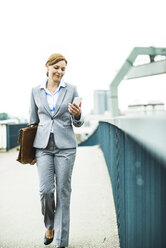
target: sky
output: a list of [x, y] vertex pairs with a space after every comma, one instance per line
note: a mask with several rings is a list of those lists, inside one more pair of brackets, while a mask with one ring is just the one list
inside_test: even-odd
[[[83, 98], [82, 109], [85, 114], [89, 113], [93, 108], [93, 94], [94, 90], [103, 89], [109, 89], [109, 86], [114, 77], [134, 47], [147, 47], [151, 46], [160, 47], [166, 47], [165, 16], [165, 8], [164, 1], [141, 0], [137, 1], [131, 0], [122, 1], [118, 0], [114, 1], [108, 0], [33, 0], [24, 1], [20, 0], [9, 0], [0, 2], [0, 66], [1, 70], [0, 93], [0, 112], [6, 112], [13, 116], [24, 117], [28, 118], [31, 88], [41, 84], [46, 77], [46, 73], [45, 62], [50, 55], [57, 52], [63, 54], [68, 60], [67, 70], [64, 78], [66, 82], [76, 85], [80, 96]], [[139, 100], [160, 100], [166, 103], [166, 76], [162, 75], [139, 80], [122, 81], [119, 87], [119, 105], [121, 109], [125, 109], [129, 103]]]

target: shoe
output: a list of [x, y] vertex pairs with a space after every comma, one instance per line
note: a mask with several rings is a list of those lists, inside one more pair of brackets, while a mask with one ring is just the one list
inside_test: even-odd
[[53, 241], [54, 237], [54, 229], [53, 231], [53, 237], [49, 239], [49, 238], [46, 237], [46, 233], [44, 239], [44, 244], [47, 245], [48, 245]]
[[55, 248], [64, 248], [66, 247], [55, 246]]

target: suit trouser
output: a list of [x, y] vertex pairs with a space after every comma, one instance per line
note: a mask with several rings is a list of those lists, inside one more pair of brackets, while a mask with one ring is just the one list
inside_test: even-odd
[[[68, 246], [69, 234], [70, 210], [71, 183], [72, 171], [75, 159], [76, 152], [76, 148], [66, 149], [60, 149], [56, 148], [53, 135], [51, 134], [47, 147], [44, 149], [36, 149], [36, 153], [37, 167], [39, 179], [39, 187], [41, 203], [41, 209], [44, 216], [44, 222], [46, 229], [55, 229], [55, 244], [59, 246]], [[56, 189], [56, 199], [54, 199], [55, 187]]]

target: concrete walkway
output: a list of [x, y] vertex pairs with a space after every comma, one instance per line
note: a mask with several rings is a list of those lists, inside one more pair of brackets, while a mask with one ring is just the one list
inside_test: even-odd
[[[70, 248], [118, 248], [119, 246], [115, 213], [110, 180], [104, 158], [99, 146], [94, 146], [92, 147], [79, 147], [77, 151], [77, 156], [73, 173], [72, 184], [71, 213], [70, 238]], [[7, 153], [0, 153], [0, 248], [38, 248], [45, 247], [43, 244], [43, 238], [45, 231], [43, 221], [43, 217], [40, 212], [40, 202], [38, 190], [38, 178], [36, 168], [36, 166], [22, 165], [16, 161], [17, 151], [14, 149]], [[54, 248], [54, 243], [53, 243], [46, 247]]]

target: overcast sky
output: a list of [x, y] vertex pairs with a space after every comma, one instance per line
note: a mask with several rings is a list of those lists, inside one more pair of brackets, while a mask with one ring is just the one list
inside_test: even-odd
[[[0, 39], [1, 43], [0, 50], [0, 66], [1, 70], [0, 93], [0, 112], [7, 112], [12, 115], [24, 116], [28, 116], [30, 93], [31, 88], [42, 83], [46, 76], [45, 63], [49, 55], [56, 52], [61, 53], [67, 58], [68, 62], [65, 78], [66, 82], [77, 85], [79, 95], [83, 97], [83, 112], [88, 113], [93, 107], [93, 91], [96, 89], [109, 89], [109, 85], [131, 51], [136, 46], [147, 46], [166, 47], [165, 14], [165, 8], [164, 1], [129, 0], [123, 1], [99, 0], [31, 0], [25, 1], [21, 0], [1, 1], [0, 8], [0, 22], [1, 28]], [[123, 108], [132, 102], [138, 99], [150, 99], [166, 101], [166, 75], [161, 75], [163, 76], [147, 79], [143, 81], [133, 80], [129, 82], [123, 81], [119, 89], [119, 97], [120, 107]]]

